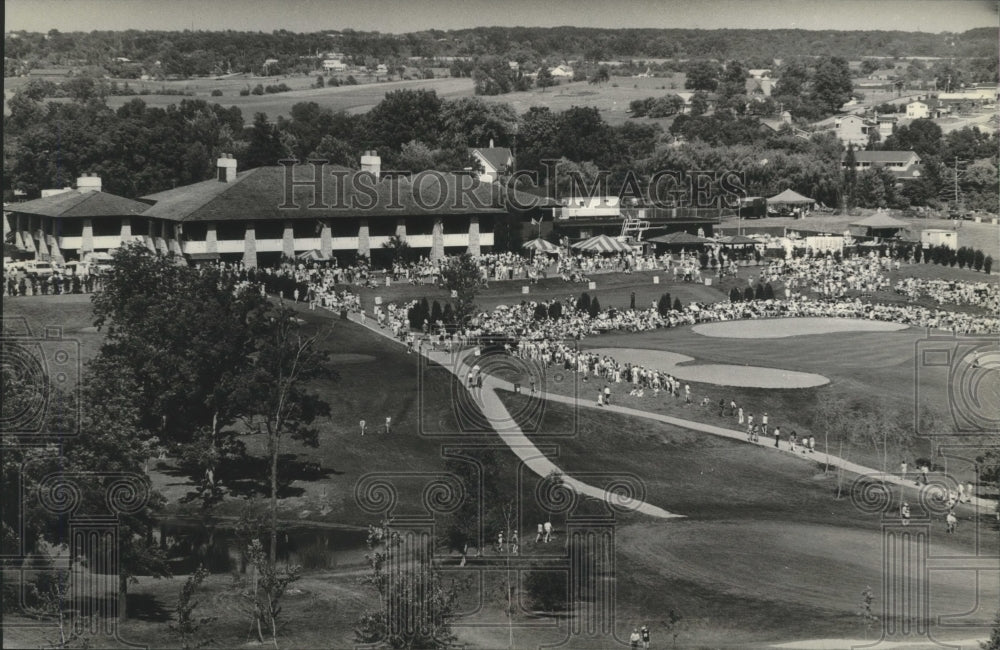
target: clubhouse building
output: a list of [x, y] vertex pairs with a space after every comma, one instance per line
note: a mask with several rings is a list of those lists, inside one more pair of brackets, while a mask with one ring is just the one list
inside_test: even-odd
[[408, 177], [381, 174], [379, 155], [370, 150], [361, 158], [361, 171], [327, 165], [287, 164], [237, 171], [237, 160], [226, 154], [217, 161], [217, 178], [144, 196], [134, 200], [103, 192], [98, 176], [83, 175], [74, 189], [50, 191], [40, 199], [4, 206], [4, 235], [20, 251], [42, 260], [85, 260], [89, 254], [108, 251], [135, 240], [156, 251], [181, 255], [191, 261], [208, 260], [241, 261], [247, 266], [270, 265], [286, 258], [340, 259], [348, 262], [356, 256], [390, 259], [397, 236], [417, 252], [432, 259], [467, 252], [477, 255], [493, 247], [495, 221], [513, 216], [523, 222], [541, 218], [553, 202], [494, 183], [482, 182], [472, 174], [427, 172]]

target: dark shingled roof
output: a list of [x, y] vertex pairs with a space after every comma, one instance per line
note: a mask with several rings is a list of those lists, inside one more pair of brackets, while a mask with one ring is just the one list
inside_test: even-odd
[[81, 218], [126, 216], [137, 215], [145, 211], [150, 206], [142, 202], [99, 191], [88, 191], [70, 190], [55, 195], [6, 206], [7, 211], [11, 212], [52, 217], [77, 217]]
[[[211, 221], [313, 218], [341, 218], [430, 215], [459, 215], [505, 213], [520, 205], [535, 207], [547, 206], [551, 201], [506, 188], [499, 184], [481, 183], [471, 176], [447, 173], [426, 172], [407, 178], [384, 178], [377, 183], [370, 174], [342, 169], [326, 169], [321, 196], [312, 185], [300, 184], [294, 187], [290, 197], [286, 200], [286, 168], [278, 166], [256, 168], [238, 173], [235, 180], [229, 183], [211, 180], [145, 196], [144, 200], [154, 202], [143, 216], [179, 221]], [[312, 170], [294, 169], [296, 183], [312, 180]], [[310, 209], [314, 199], [322, 205]]]

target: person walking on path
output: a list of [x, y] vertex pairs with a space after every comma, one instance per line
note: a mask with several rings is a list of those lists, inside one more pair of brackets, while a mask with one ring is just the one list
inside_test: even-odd
[[775, 427], [774, 432], [774, 433], [775, 445], [774, 443], [775, 448], [779, 448], [780, 436], [780, 427]]
[[361, 436], [364, 436], [366, 432], [366, 421], [362, 418], [359, 423], [360, 424], [360, 428]]
[[644, 624], [640, 630], [643, 650], [649, 650], [650, 646], [650, 633], [648, 627]]

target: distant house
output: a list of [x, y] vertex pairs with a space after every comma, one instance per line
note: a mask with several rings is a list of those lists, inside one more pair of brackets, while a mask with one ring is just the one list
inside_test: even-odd
[[[899, 181], [910, 180], [921, 177], [921, 158], [913, 151], [862, 151], [854, 151], [855, 161], [855, 169], [859, 171], [874, 168], [885, 168]], [[847, 168], [846, 153], [842, 158], [842, 167]]]
[[520, 65], [518, 61], [508, 61], [508, 65], [510, 70], [515, 71], [515, 72], [520, 70], [519, 69]]
[[930, 98], [928, 99], [915, 101], [906, 105], [906, 116], [910, 119], [929, 119], [939, 118], [949, 113], [950, 109], [943, 103], [937, 99]]
[[491, 139], [489, 147], [472, 149], [471, 152], [474, 158], [482, 165], [483, 171], [477, 175], [480, 182], [494, 182], [513, 168], [514, 160], [511, 150], [506, 147], [494, 147]]
[[906, 105], [906, 112], [907, 118], [914, 119], [920, 119], [929, 117], [929, 113], [927, 104], [921, 101], [914, 101]]
[[860, 147], [864, 146], [868, 143], [870, 131], [872, 125], [867, 121], [861, 117], [856, 115], [849, 115], [838, 118], [834, 121], [834, 131], [839, 140], [846, 146], [852, 144], [856, 147]]
[[746, 80], [745, 85], [746, 94], [751, 97], [770, 97], [776, 81], [770, 78], [751, 78]]
[[[690, 113], [692, 100], [696, 93], [691, 91], [681, 91], [681, 92], [674, 93], [683, 100], [684, 104], [681, 108], [681, 113]], [[703, 93], [710, 108], [714, 106], [718, 98], [718, 95], [714, 93]]]
[[882, 140], [893, 134], [898, 118], [892, 115], [878, 115], [876, 118], [878, 133]]
[[758, 79], [769, 78], [772, 73], [772, 69], [750, 69], [749, 72], [750, 76], [754, 79]]
[[549, 70], [552, 77], [557, 78], [573, 78], [574, 74], [572, 67], [562, 64]]
[[375, 70], [376, 76], [388, 75], [388, 67], [384, 64], [378, 64]]
[[325, 59], [322, 64], [324, 71], [331, 72], [339, 72], [346, 71], [347, 67], [346, 63], [339, 59]]

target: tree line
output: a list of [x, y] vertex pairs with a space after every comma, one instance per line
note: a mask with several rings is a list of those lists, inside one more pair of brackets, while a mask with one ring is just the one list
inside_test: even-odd
[[[740, 173], [749, 196], [769, 196], [790, 188], [830, 206], [894, 207], [939, 206], [953, 198], [955, 180], [954, 159], [959, 159], [958, 187], [966, 205], [986, 209], [997, 204], [997, 136], [968, 127], [945, 134], [930, 120], [913, 120], [883, 142], [869, 142], [870, 149], [912, 150], [923, 158], [920, 176], [899, 184], [886, 169], [842, 169], [843, 147], [830, 132], [817, 132], [805, 139], [785, 126], [776, 131], [745, 110], [741, 95], [710, 112], [677, 115], [666, 132], [659, 124], [633, 119], [618, 127], [607, 123], [596, 108], [574, 106], [562, 112], [536, 106], [519, 115], [509, 104], [472, 97], [445, 99], [428, 90], [396, 90], [363, 115], [335, 112], [310, 101], [294, 105], [289, 116], [273, 120], [258, 112], [248, 125], [239, 109], [188, 98], [166, 108], [147, 107], [139, 97], [112, 111], [90, 85], [81, 85], [73, 102], [44, 102], [44, 84], [29, 83], [9, 100], [10, 115], [5, 116], [4, 190], [10, 199], [15, 188], [36, 197], [42, 188], [68, 186], [83, 172], [100, 174], [106, 191], [131, 198], [212, 178], [214, 161], [221, 153], [234, 153], [242, 169], [275, 164], [282, 159], [321, 159], [356, 170], [362, 151], [378, 150], [384, 170], [460, 170], [477, 168], [469, 148], [493, 145], [512, 148], [518, 169], [536, 173], [538, 184], [563, 197], [574, 192], [572, 174], [587, 188], [603, 182], [602, 193], [615, 195], [633, 178], [644, 188], [655, 174], [666, 171], [681, 176], [694, 170], [729, 171]], [[727, 82], [725, 69], [719, 85], [736, 87], [737, 73]], [[716, 197], [723, 191], [717, 178], [711, 189]], [[676, 187], [661, 187], [664, 201]]]
[[543, 59], [582, 59], [592, 61], [615, 59], [707, 58], [722, 61], [733, 59], [762, 62], [799, 57], [828, 57], [850, 52], [859, 57], [891, 57], [918, 56], [992, 59], [996, 65], [996, 33], [989, 28], [977, 28], [959, 34], [892, 31], [853, 31], [777, 29], [661, 29], [560, 27], [483, 27], [455, 30], [427, 30], [395, 35], [351, 30], [305, 33], [276, 30], [271, 32], [209, 31], [111, 31], [34, 33], [24, 31], [5, 34], [5, 68], [12, 73], [22, 73], [28, 69], [56, 65], [97, 65], [110, 74], [128, 74], [140, 65], [148, 71], [184, 77], [221, 73], [259, 71], [266, 60], [277, 60], [268, 67], [271, 74], [284, 74], [298, 69], [313, 70], [324, 52], [343, 52], [357, 66], [372, 58], [379, 61], [417, 57], [430, 60], [443, 57], [492, 55], [537, 67]]

